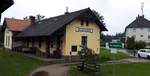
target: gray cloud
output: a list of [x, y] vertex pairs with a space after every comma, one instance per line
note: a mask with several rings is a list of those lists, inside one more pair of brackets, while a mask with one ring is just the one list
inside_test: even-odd
[[22, 18], [26, 16], [33, 15], [41, 14], [46, 16], [47, 17], [52, 17], [57, 15], [64, 14], [65, 10], [67, 6], [69, 7], [69, 11], [74, 11], [85, 8], [89, 7], [92, 9], [94, 9], [101, 13], [101, 15], [103, 15], [104, 16], [106, 25], [109, 31], [104, 33], [107, 34], [114, 34], [118, 32], [123, 32], [125, 27], [135, 19], [137, 15], [141, 13], [140, 6], [141, 6], [140, 4], [142, 1], [145, 2], [144, 9], [144, 14], [146, 18], [150, 20], [150, 9], [149, 11], [150, 4], [149, 6], [150, 0], [14, 0], [15, 2], [15, 4], [3, 13], [3, 20], [5, 16], [6, 17], [12, 17], [21, 19]]

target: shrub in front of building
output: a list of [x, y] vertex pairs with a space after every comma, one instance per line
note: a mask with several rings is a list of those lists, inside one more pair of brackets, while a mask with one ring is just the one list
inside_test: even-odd
[[127, 43], [126, 48], [129, 49], [138, 49], [136, 50], [141, 49], [142, 49], [146, 47], [146, 42], [142, 41], [135, 41], [134, 37], [128, 37], [127, 39]]
[[138, 49], [142, 49], [146, 47], [146, 43], [143, 41], [136, 41], [134, 44], [135, 48]]

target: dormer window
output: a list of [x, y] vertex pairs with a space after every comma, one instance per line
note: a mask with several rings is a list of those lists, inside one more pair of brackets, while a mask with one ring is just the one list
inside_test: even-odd
[[86, 26], [90, 25], [89, 24], [89, 21], [86, 21]]
[[84, 20], [81, 20], [81, 26], [85, 25], [84, 24]]

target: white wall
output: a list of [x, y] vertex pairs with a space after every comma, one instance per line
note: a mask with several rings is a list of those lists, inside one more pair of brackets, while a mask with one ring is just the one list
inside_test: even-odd
[[[126, 41], [128, 36], [129, 37], [135, 36], [135, 41], [145, 41], [146, 43], [150, 43], [150, 38], [147, 37], [150, 36], [150, 28], [128, 28], [126, 31], [126, 35], [125, 33], [126, 37]], [[143, 35], [143, 37], [140, 36]]]

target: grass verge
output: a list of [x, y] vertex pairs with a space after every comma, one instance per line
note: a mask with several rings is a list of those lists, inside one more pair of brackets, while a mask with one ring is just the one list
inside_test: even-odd
[[[149, 76], [149, 73], [150, 63], [131, 63], [129, 64], [110, 64], [104, 65], [106, 64], [102, 65], [101, 66], [100, 75], [97, 76]], [[75, 68], [72, 66], [70, 68], [69, 74], [70, 72], [70, 76], [90, 76], [92, 75], [88, 72], [83, 72], [79, 71]]]
[[100, 62], [103, 62], [113, 60], [118, 60], [128, 58], [128, 56], [126, 54], [119, 52], [116, 54], [110, 53], [110, 50], [103, 48], [102, 47], [99, 55], [100, 57]]
[[28, 76], [30, 72], [34, 69], [35, 69], [40, 66], [46, 65], [48, 63], [40, 61], [24, 56], [18, 54], [14, 54], [14, 53], [8, 51], [0, 50], [0, 76]]

